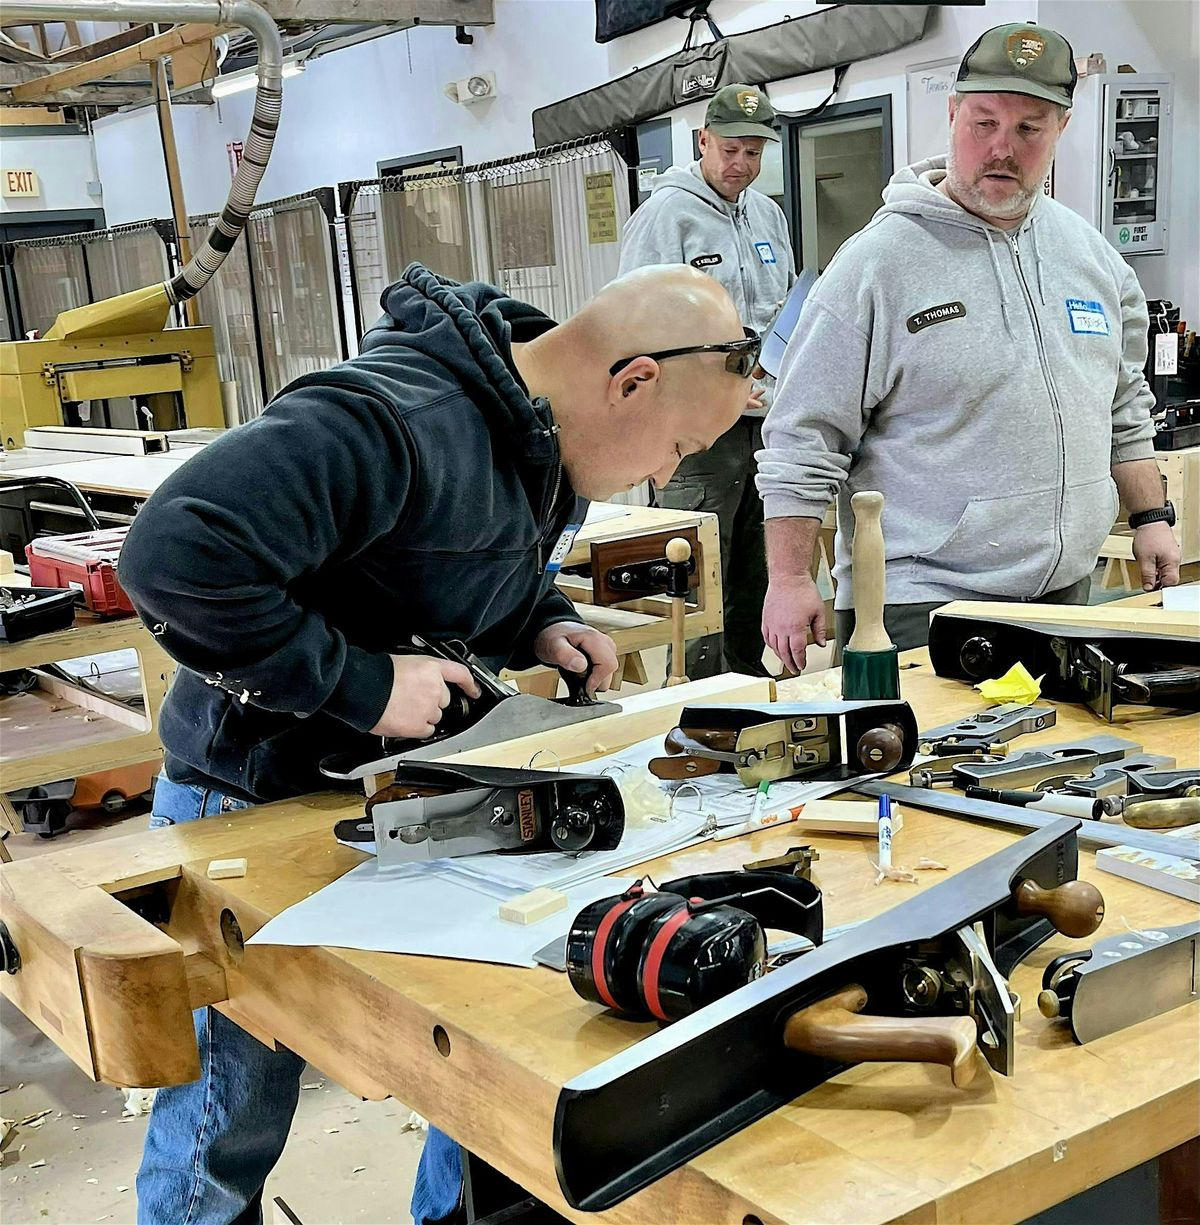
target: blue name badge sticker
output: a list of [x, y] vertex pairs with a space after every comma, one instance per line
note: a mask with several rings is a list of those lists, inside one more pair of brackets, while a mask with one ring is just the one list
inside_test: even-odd
[[575, 538], [583, 525], [578, 523], [567, 524], [557, 541], [545, 568], [547, 572], [558, 572], [571, 549]]
[[1077, 334], [1084, 334], [1108, 336], [1110, 332], [1108, 320], [1103, 306], [1100, 302], [1076, 299], [1066, 299], [1065, 303], [1072, 331]]
[[754, 246], [763, 265], [775, 265], [777, 260], [770, 241], [755, 241]]

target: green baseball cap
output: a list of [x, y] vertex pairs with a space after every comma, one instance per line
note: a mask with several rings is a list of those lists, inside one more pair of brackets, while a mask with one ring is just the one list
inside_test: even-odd
[[751, 85], [734, 83], [721, 88], [711, 99], [706, 112], [704, 127], [720, 137], [757, 137], [779, 142], [780, 138], [774, 126], [776, 117], [774, 109], [765, 93]]
[[1072, 47], [1062, 35], [1047, 27], [1027, 23], [1003, 25], [987, 30], [966, 52], [959, 68], [955, 88], [955, 93], [1020, 93], [1070, 108], [1077, 78]]

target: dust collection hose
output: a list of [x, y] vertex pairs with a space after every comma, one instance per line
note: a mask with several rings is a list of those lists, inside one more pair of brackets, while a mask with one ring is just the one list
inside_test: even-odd
[[217, 271], [245, 227], [270, 156], [280, 118], [282, 98], [282, 43], [274, 21], [255, 0], [164, 0], [158, 3], [140, 3], [123, 0], [63, 0], [59, 3], [37, 3], [26, 0], [4, 0], [5, 24], [74, 20], [209, 24], [219, 26], [240, 26], [254, 35], [258, 47], [257, 87], [252, 118], [241, 161], [222, 213], [202, 246], [179, 273], [163, 285], [172, 306], [195, 296]]

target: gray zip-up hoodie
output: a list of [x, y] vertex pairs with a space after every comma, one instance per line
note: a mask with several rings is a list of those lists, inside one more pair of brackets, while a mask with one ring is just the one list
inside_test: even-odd
[[883, 492], [888, 603], [924, 602], [981, 596], [1025, 600], [1071, 585], [1090, 572], [1119, 507], [1110, 464], [1153, 456], [1152, 394], [1142, 374], [1147, 352], [1147, 304], [1133, 272], [1097, 231], [1072, 211], [1039, 193], [1022, 225], [1007, 233], [968, 213], [935, 188], [944, 177], [945, 158], [933, 158], [897, 172], [884, 192], [884, 205], [864, 230], [844, 243], [810, 295], [783, 358], [775, 401], [765, 425], [757, 481], [767, 517], [821, 517], [835, 494], [838, 498], [837, 608], [853, 607], [848, 554], [853, 525], [849, 495], [869, 488]]
[[781, 210], [769, 197], [748, 187], [735, 202], [728, 202], [707, 184], [696, 161], [687, 167], [671, 167], [655, 181], [650, 198], [633, 213], [623, 231], [619, 274], [649, 265], [688, 263], [718, 280], [730, 294], [744, 324], [765, 335], [773, 323], [794, 280], [792, 254], [786, 220]]

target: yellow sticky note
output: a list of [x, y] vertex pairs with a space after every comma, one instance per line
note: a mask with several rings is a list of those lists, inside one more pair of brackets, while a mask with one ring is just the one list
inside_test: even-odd
[[1041, 695], [1040, 678], [1035, 679], [1021, 662], [1017, 662], [1002, 677], [985, 681], [974, 687], [990, 702], [996, 705], [1008, 703], [1031, 704]]

